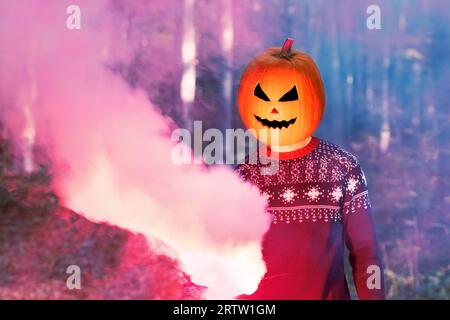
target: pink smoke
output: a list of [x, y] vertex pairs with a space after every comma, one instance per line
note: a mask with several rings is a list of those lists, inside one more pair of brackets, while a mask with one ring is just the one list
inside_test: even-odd
[[24, 119], [25, 110], [30, 108], [36, 137], [36, 143], [45, 147], [52, 159], [56, 189], [66, 205], [95, 221], [106, 221], [162, 240], [170, 246], [164, 249], [180, 258], [194, 282], [209, 287], [207, 296], [211, 298], [230, 298], [241, 293], [248, 293], [255, 288], [264, 271], [259, 242], [268, 225], [264, 210], [265, 203], [255, 188], [241, 182], [231, 169], [221, 166], [206, 168], [198, 165], [182, 166], [173, 164], [170, 156], [174, 144], [169, 138], [175, 124], [155, 111], [144, 92], [130, 89], [122, 79], [108, 70], [107, 66], [117, 58], [125, 59], [134, 48], [122, 48], [117, 35], [114, 17], [108, 12], [108, 1], [78, 1], [82, 18], [81, 30], [66, 29], [67, 9], [71, 1], [37, 1], [1, 2], [0, 32], [4, 46], [0, 52], [0, 93], [2, 109], [0, 114], [5, 125], [17, 135], [19, 144], [27, 126]]

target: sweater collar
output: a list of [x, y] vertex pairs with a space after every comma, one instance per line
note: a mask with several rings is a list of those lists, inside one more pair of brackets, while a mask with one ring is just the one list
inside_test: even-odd
[[280, 160], [288, 160], [295, 159], [302, 156], [306, 155], [310, 153], [317, 147], [319, 143], [319, 139], [313, 136], [312, 135], [310, 142], [305, 146], [301, 148], [292, 151], [286, 152], [280, 152], [278, 153], [273, 151], [268, 147], [264, 147], [266, 148], [267, 156], [271, 158], [276, 158]]

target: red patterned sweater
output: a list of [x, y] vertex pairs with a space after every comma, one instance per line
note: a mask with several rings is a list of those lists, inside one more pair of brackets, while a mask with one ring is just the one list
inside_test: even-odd
[[[291, 152], [279, 154], [279, 170], [273, 175], [262, 175], [260, 169], [266, 161], [259, 161], [253, 164], [245, 163], [238, 166], [237, 171], [243, 179], [255, 185], [268, 200], [267, 210], [272, 218], [272, 223], [262, 242], [262, 253], [267, 270], [257, 289], [252, 295], [239, 297], [243, 299], [349, 299], [350, 297], [344, 270], [344, 243], [349, 251], [355, 285], [360, 299], [384, 299], [384, 288], [381, 263], [378, 254], [365, 176], [356, 158], [338, 146], [323, 140], [313, 137], [310, 143], [304, 148]], [[366, 285], [370, 274], [367, 268], [373, 264], [381, 269], [381, 289]]]

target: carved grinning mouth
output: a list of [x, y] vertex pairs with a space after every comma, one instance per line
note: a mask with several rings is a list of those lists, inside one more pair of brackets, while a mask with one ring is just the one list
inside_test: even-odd
[[294, 118], [290, 120], [287, 121], [285, 120], [280, 121], [274, 120], [263, 119], [256, 115], [254, 115], [255, 117], [261, 124], [270, 128], [276, 128], [280, 129], [284, 127], [285, 128], [286, 128], [290, 125], [295, 123], [296, 119], [297, 118]]

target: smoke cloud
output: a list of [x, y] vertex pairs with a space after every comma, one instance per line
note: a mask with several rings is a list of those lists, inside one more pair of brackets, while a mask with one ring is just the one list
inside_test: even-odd
[[123, 48], [117, 33], [117, 21], [109, 9], [107, 1], [77, 1], [81, 11], [81, 30], [69, 30], [66, 25], [68, 1], [2, 1], [1, 6], [0, 33], [3, 39], [0, 54], [0, 97], [2, 122], [15, 134], [17, 143], [25, 149], [30, 142], [44, 147], [52, 160], [55, 188], [65, 205], [94, 221], [106, 221], [166, 242], [167, 247], [161, 249], [179, 258], [194, 282], [209, 287], [207, 298], [231, 298], [240, 293], [248, 293], [254, 289], [265, 270], [260, 251], [260, 241], [269, 224], [264, 212], [265, 202], [255, 188], [240, 181], [230, 168], [224, 166], [206, 167], [195, 165], [175, 165], [170, 158], [174, 144], [170, 139], [171, 131], [176, 127], [170, 119], [164, 117], [151, 105], [145, 92], [132, 88], [108, 66], [118, 59], [127, 59], [133, 48]]

